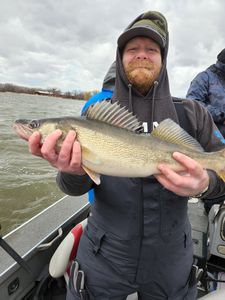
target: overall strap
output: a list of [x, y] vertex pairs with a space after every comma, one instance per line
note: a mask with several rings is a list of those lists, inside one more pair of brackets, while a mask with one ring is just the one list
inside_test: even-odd
[[191, 129], [189, 125], [189, 120], [188, 120], [186, 112], [184, 108], [183, 101], [182, 99], [173, 97], [173, 101], [175, 106], [179, 121], [180, 126], [187, 132], [191, 135], [192, 135]]

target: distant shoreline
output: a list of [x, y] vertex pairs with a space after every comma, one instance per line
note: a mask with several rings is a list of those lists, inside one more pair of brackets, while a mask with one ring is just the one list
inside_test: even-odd
[[33, 93], [23, 92], [7, 91], [0, 91], [0, 93], [9, 93], [22, 94], [34, 96], [43, 96], [51, 98], [50, 97], [58, 98], [73, 100], [81, 101], [85, 101], [87, 100], [75, 98], [63, 96], [64, 95], [55, 95], [43, 94]]
[[46, 89], [36, 88], [30, 88], [21, 86], [17, 86], [13, 84], [5, 83], [7, 84], [1, 84], [0, 82], [0, 92], [25, 93], [23, 94], [35, 95], [53, 97], [63, 98], [65, 99], [80, 100], [85, 101], [89, 99], [91, 97], [99, 92], [98, 90], [90, 91], [79, 91], [75, 90], [72, 92], [61, 92], [59, 89], [55, 88]]

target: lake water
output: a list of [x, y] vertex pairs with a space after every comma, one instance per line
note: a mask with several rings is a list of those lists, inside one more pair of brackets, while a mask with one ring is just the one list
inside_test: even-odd
[[11, 93], [0, 93], [0, 222], [2, 229], [2, 234], [4, 235], [59, 199], [64, 195], [59, 189], [55, 183], [55, 179], [57, 171], [42, 159], [34, 156], [29, 153], [27, 143], [16, 135], [12, 127], [13, 122], [17, 119], [23, 118], [28, 119], [79, 115], [82, 108], [85, 102], [83, 101], [58, 98], [52, 97]]

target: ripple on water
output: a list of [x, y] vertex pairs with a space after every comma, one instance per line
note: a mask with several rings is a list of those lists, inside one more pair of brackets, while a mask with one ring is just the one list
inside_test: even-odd
[[27, 143], [19, 138], [12, 129], [12, 125], [15, 120], [21, 118], [34, 119], [38, 118], [53, 117], [71, 115], [79, 115], [81, 109], [85, 102], [83, 101], [76, 101], [51, 97], [46, 97], [30, 95], [9, 93], [0, 93], [1, 106], [5, 108], [1, 113], [0, 125], [1, 129], [0, 156], [0, 203], [1, 207], [0, 212], [0, 222], [2, 226], [2, 231], [4, 235], [62, 197], [63, 193], [60, 191], [55, 182], [56, 170], [50, 166], [47, 162], [40, 158], [30, 155]]

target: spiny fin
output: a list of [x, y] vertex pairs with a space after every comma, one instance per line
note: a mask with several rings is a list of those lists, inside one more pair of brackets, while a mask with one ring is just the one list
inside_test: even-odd
[[95, 183], [95, 184], [99, 185], [101, 183], [100, 178], [100, 174], [98, 174], [94, 172], [86, 167], [82, 165], [82, 167], [88, 175]]
[[191, 136], [182, 128], [176, 123], [173, 120], [169, 119], [165, 119], [152, 131], [151, 135], [160, 138], [160, 139], [174, 144], [181, 145], [189, 149], [190, 149], [201, 152], [204, 151], [204, 150], [197, 140], [196, 140]]
[[135, 116], [126, 109], [127, 108], [122, 107], [116, 102], [112, 104], [111, 102], [104, 100], [99, 102], [98, 102], [88, 108], [85, 114], [86, 118], [89, 119], [98, 121], [106, 123], [116, 127], [118, 127], [126, 129], [130, 131], [136, 131], [141, 129], [142, 125]]

